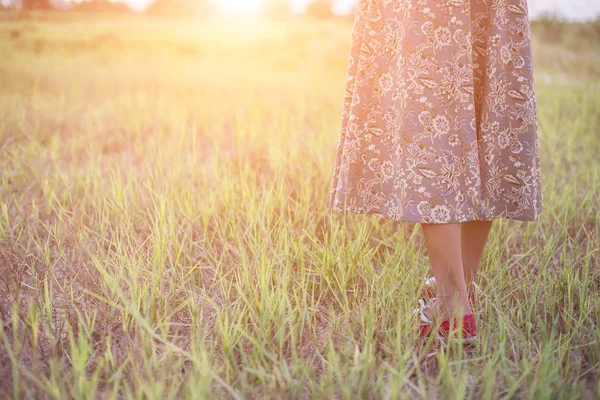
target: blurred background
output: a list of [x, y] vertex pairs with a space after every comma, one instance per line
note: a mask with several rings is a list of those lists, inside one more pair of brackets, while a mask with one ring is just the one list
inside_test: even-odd
[[[212, 12], [217, 12], [233, 14], [257, 14], [282, 16], [289, 14], [303, 14], [322, 17], [337, 15], [349, 15], [359, 0], [129, 0], [125, 1], [95, 0], [0, 0], [0, 5], [6, 8], [25, 9], [45, 9], [83, 11], [137, 12], [154, 14], [159, 13], [189, 15], [189, 13], [200, 14], [208, 14]], [[543, 16], [572, 21], [583, 21], [597, 18], [600, 14], [600, 2], [593, 0], [574, 0], [570, 1], [556, 0], [528, 0], [531, 19]]]

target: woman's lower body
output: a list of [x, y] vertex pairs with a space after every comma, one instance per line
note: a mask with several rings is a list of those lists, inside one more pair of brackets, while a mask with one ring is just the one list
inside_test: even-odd
[[433, 272], [436, 278], [437, 302], [431, 311], [445, 314], [450, 310], [469, 311], [468, 288], [475, 277], [493, 220], [499, 218], [527, 221], [536, 221], [542, 211], [541, 182], [537, 134], [536, 106], [529, 25], [526, 0], [506, 0], [501, 2], [489, 0], [361, 0], [358, 6], [353, 32], [343, 113], [329, 203], [329, 207], [336, 211], [377, 215], [391, 220], [421, 223]]

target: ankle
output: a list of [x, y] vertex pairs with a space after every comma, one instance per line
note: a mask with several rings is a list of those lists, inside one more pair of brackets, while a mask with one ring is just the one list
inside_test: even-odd
[[459, 315], [463, 315], [472, 312], [471, 303], [468, 296], [463, 298], [458, 294], [447, 296], [439, 296], [436, 302], [438, 307], [442, 310], [446, 312], [446, 314], [450, 313], [455, 312]]

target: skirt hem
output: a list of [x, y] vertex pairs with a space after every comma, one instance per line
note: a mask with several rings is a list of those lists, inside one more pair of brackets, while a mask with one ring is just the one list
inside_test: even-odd
[[346, 214], [351, 213], [349, 214], [375, 215], [383, 219], [398, 222], [437, 224], [441, 224], [458, 223], [474, 221], [491, 221], [497, 219], [503, 219], [524, 222], [533, 222], [538, 221], [541, 214], [541, 212], [536, 213], [534, 216], [528, 216], [524, 215], [520, 216], [510, 216], [506, 214], [498, 213], [494, 213], [491, 217], [467, 218], [459, 220], [451, 218], [447, 221], [443, 222], [429, 222], [422, 219], [424, 218], [417, 216], [412, 217], [408, 216], [405, 216], [397, 218], [393, 218], [385, 215], [374, 210], [368, 210], [353, 208], [350, 207], [345, 210], [342, 208], [335, 206], [328, 205], [328, 208], [334, 211]]

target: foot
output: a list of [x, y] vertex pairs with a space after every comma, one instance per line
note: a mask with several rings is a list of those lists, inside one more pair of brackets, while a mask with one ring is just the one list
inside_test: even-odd
[[[428, 320], [435, 321], [443, 321], [451, 318], [452, 314], [451, 301], [444, 301], [443, 298], [436, 298], [431, 299], [430, 306], [423, 309], [423, 313]], [[459, 305], [459, 308], [455, 311], [457, 311], [457, 315], [463, 315], [468, 314], [472, 312], [470, 305]]]
[[464, 344], [471, 344], [475, 343], [477, 335], [476, 319], [475, 314], [471, 312], [462, 316], [461, 318], [453, 319], [452, 322], [448, 320], [443, 321], [438, 332], [438, 338], [445, 342], [454, 341], [460, 341]]
[[[458, 340], [464, 343], [471, 343], [475, 341], [476, 337], [476, 318], [474, 313], [470, 311], [465, 312], [461, 315], [453, 318], [448, 308], [444, 306], [444, 301], [438, 301], [438, 298], [434, 298], [426, 303], [420, 298], [418, 301], [421, 307], [414, 309], [413, 313], [421, 318], [418, 324], [419, 335], [423, 337], [431, 336], [433, 327], [439, 326], [436, 336], [443, 341]], [[462, 323], [462, 329], [457, 329]], [[462, 307], [460, 311], [465, 311]]]

